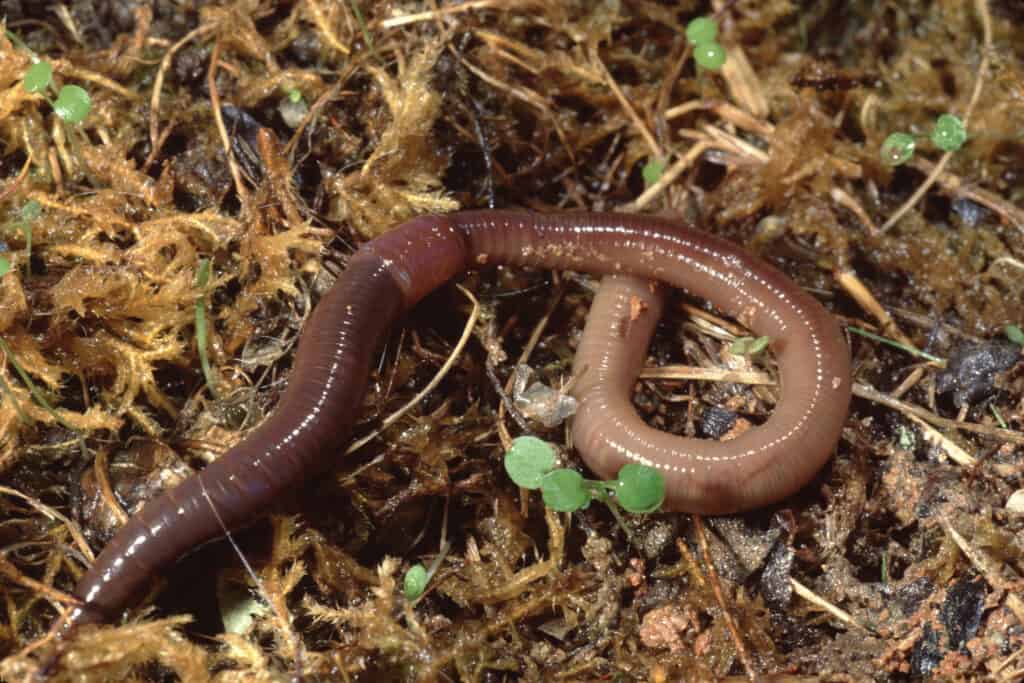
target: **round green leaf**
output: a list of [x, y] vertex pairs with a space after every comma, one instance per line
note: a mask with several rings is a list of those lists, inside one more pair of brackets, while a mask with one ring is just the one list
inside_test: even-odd
[[931, 136], [933, 144], [944, 151], [950, 152], [959, 150], [967, 140], [967, 133], [962, 120], [952, 114], [941, 114], [937, 120]]
[[1005, 334], [1010, 341], [1020, 346], [1024, 346], [1024, 332], [1019, 326], [1012, 324], [1005, 325]]
[[742, 337], [736, 338], [730, 346], [730, 352], [735, 355], [752, 356], [756, 355], [766, 349], [772, 338], [765, 336], [759, 337]]
[[665, 162], [654, 158], [646, 162], [642, 170], [642, 176], [646, 187], [649, 187], [659, 180], [663, 173], [665, 168]]
[[513, 440], [512, 446], [504, 458], [504, 466], [510, 478], [520, 487], [533, 490], [540, 488], [542, 477], [555, 467], [556, 459], [555, 452], [551, 445], [540, 439], [530, 436], [521, 436]]
[[558, 512], [572, 512], [586, 507], [589, 503], [591, 498], [589, 493], [584, 486], [584, 479], [577, 471], [561, 468], [553, 471], [544, 476], [541, 483], [542, 496], [546, 506]]
[[38, 93], [42, 92], [48, 87], [52, 80], [53, 69], [51, 63], [44, 61], [40, 61], [33, 64], [27, 69], [23, 79], [23, 86], [26, 91], [32, 93]]
[[718, 25], [716, 21], [710, 17], [702, 16], [694, 19], [689, 22], [686, 28], [685, 33], [687, 40], [692, 46], [699, 46], [715, 41], [718, 30]]
[[415, 600], [423, 594], [426, 588], [429, 577], [425, 568], [422, 564], [418, 563], [411, 567], [405, 574], [403, 582], [403, 591], [406, 598], [411, 601]]
[[906, 162], [913, 156], [916, 145], [914, 138], [907, 133], [897, 132], [889, 135], [883, 143], [880, 152], [882, 162], [888, 165], [900, 165]]
[[665, 496], [665, 485], [663, 475], [654, 468], [637, 463], [628, 463], [619, 472], [616, 483], [616, 492], [619, 503], [626, 510], [633, 513], [647, 513], [652, 512], [661, 506]]
[[87, 92], [78, 85], [65, 85], [61, 89], [53, 106], [56, 114], [67, 123], [75, 124], [85, 119], [91, 108], [91, 100]]
[[25, 203], [20, 210], [21, 218], [25, 221], [31, 222], [38, 218], [41, 214], [41, 206], [39, 202], [33, 199]]
[[700, 67], [713, 71], [719, 70], [724, 64], [726, 60], [726, 53], [723, 47], [717, 42], [712, 41], [696, 46], [694, 50], [694, 59]]

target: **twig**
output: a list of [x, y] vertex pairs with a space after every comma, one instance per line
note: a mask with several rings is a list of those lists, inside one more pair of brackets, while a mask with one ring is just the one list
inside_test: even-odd
[[243, 206], [247, 206], [249, 198], [248, 192], [243, 183], [238, 165], [233, 152], [221, 111], [220, 98], [216, 85], [216, 74], [218, 69], [221, 44], [219, 40], [214, 45], [207, 77], [207, 81], [214, 118], [239, 198]]
[[0, 574], [6, 577], [11, 581], [32, 591], [46, 596], [55, 603], [59, 605], [66, 604], [77, 604], [77, 598], [54, 587], [25, 575], [12, 563], [6, 558], [4, 552], [0, 550]]
[[972, 467], [976, 465], [978, 461], [963, 449], [932, 427], [916, 416], [911, 415], [907, 415], [907, 418], [921, 429], [925, 441], [934, 445], [942, 449], [948, 456], [952, 460], [965, 467]]
[[[308, 5], [313, 22], [326, 39], [327, 44], [347, 57], [350, 53], [349, 48], [340, 41], [331, 27], [329, 19], [323, 9], [316, 0], [309, 0]], [[340, 2], [337, 6], [343, 6]]]
[[884, 333], [896, 339], [908, 347], [915, 348], [913, 342], [903, 333], [887, 311], [879, 302], [854, 272], [849, 270], [844, 270], [833, 273], [837, 284], [855, 300], [862, 309], [878, 321]]
[[707, 368], [677, 364], [654, 367], [646, 367], [640, 371], [639, 379], [670, 380], [689, 380], [734, 383], [752, 385], [775, 385], [776, 381], [767, 372], [736, 370], [717, 368]]
[[153, 92], [150, 102], [150, 141], [153, 151], [151, 157], [160, 146], [159, 121], [159, 113], [162, 88], [166, 73], [172, 64], [173, 58], [177, 51], [193, 40], [200, 37], [213, 30], [215, 26], [211, 24], [205, 24], [194, 29], [172, 45], [162, 59], [153, 84]]
[[346, 451], [346, 455], [354, 452], [378, 436], [386, 429], [393, 424], [412, 408], [418, 404], [437, 387], [457, 361], [470, 337], [480, 314], [480, 306], [478, 301], [472, 293], [460, 285], [456, 286], [469, 299], [473, 307], [459, 340], [445, 362], [427, 385], [403, 406], [383, 420], [379, 428], [362, 438], [352, 443]]
[[100, 448], [97, 452], [94, 461], [93, 468], [95, 477], [98, 484], [104, 501], [119, 523], [123, 525], [128, 522], [129, 516], [120, 504], [115, 495], [107, 472], [108, 452], [106, 448]]
[[451, 5], [434, 10], [403, 15], [375, 22], [375, 26], [385, 29], [394, 28], [414, 23], [429, 21], [439, 19], [449, 15], [477, 9], [495, 8], [502, 9], [511, 9], [514, 4], [508, 0], [469, 0], [463, 3]]
[[831, 614], [840, 621], [846, 624], [867, 632], [872, 632], [872, 630], [860, 623], [851, 615], [837, 606], [827, 601], [793, 578], [789, 578], [789, 582], [795, 593], [804, 599]]
[[0, 485], [0, 494], [7, 494], [21, 499], [49, 518], [58, 520], [65, 525], [78, 548], [91, 564], [96, 558], [78, 526], [60, 512], [36, 499], [15, 489]]
[[705, 533], [701, 515], [693, 514], [692, 518], [694, 522], [696, 534], [712, 588], [729, 631], [735, 644], [738, 655], [743, 665], [749, 680], [755, 682], [759, 680], [757, 674], [754, 670], [745, 646], [736, 626], [724, 597], [718, 575], [711, 557]]
[[603, 62], [595, 48], [591, 55], [591, 62], [595, 65], [602, 76], [605, 84], [609, 87], [633, 125], [645, 142], [655, 158], [660, 159], [664, 158], [664, 153], [645, 123], [638, 114], [613, 77]]
[[943, 418], [925, 409], [912, 405], [891, 397], [865, 384], [855, 382], [853, 386], [853, 395], [870, 400], [908, 415], [912, 415], [938, 427], [956, 429], [1024, 445], [1024, 434], [1016, 431]]
[[0, 202], [4, 201], [15, 192], [27, 176], [33, 161], [31, 150], [29, 150], [26, 160], [21, 170], [14, 180], [8, 183], [0, 193]]
[[869, 235], [875, 236], [879, 230], [866, 211], [855, 198], [845, 191], [835, 186], [830, 192], [830, 196], [836, 203], [852, 212], [865, 227]]
[[632, 202], [624, 207], [623, 211], [637, 211], [648, 205], [668, 187], [706, 151], [710, 146], [708, 142], [703, 140], [695, 143], [685, 154], [662, 173], [661, 177]]

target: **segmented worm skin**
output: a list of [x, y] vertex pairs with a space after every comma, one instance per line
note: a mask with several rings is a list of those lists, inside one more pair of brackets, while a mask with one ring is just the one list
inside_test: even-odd
[[[769, 423], [729, 443], [682, 440], [679, 448], [670, 445], [675, 438], [645, 431], [627, 400], [644, 352], [619, 353], [633, 339], [645, 348], [650, 330], [630, 331], [617, 342], [607, 330], [622, 321], [622, 296], [614, 306], [601, 303], [586, 327], [603, 330], [587, 334], [577, 365], [589, 367], [581, 376], [582, 411], [576, 421], [575, 440], [586, 463], [603, 476], [613, 475], [623, 463], [636, 459], [663, 469], [671, 506], [697, 512], [723, 512], [748, 508], [780, 498], [803, 484], [831, 453], [847, 411], [850, 386], [848, 353], [834, 319], [815, 301], [777, 271], [729, 243], [665, 220], [641, 216], [590, 213], [545, 215], [508, 211], [472, 211], [415, 218], [361, 247], [306, 324], [299, 343], [289, 384], [273, 414], [236, 446], [198, 474], [145, 505], [113, 538], [74, 589], [83, 604], [73, 609], [64, 626], [112, 620], [141, 593], [149, 578], [197, 545], [259, 518], [283, 492], [333, 465], [343, 450], [361, 408], [374, 355], [394, 323], [423, 297], [465, 269], [501, 264], [584, 271], [599, 274], [626, 273], [686, 288], [773, 340], [785, 393]], [[622, 426], [623, 434], [595, 425], [595, 420]], [[653, 314], [640, 317], [650, 328], [657, 318]]]
[[807, 483], [830, 457], [847, 415], [851, 386], [848, 353], [835, 321], [819, 304], [776, 271], [759, 264], [758, 270], [735, 273], [712, 267], [703, 271], [723, 280], [714, 297], [706, 282], [692, 287], [761, 335], [770, 336], [778, 359], [783, 394], [767, 422], [725, 442], [681, 437], [657, 430], [645, 424], [631, 405], [632, 392], [663, 305], [663, 289], [653, 289], [651, 281], [629, 276], [605, 276], [594, 299], [573, 364], [579, 380], [574, 391], [580, 401], [573, 423], [574, 445], [594, 471], [606, 478], [613, 477], [625, 462], [639, 462], [661, 469], [666, 481], [666, 508], [708, 514], [725, 514], [754, 508], [783, 499]]

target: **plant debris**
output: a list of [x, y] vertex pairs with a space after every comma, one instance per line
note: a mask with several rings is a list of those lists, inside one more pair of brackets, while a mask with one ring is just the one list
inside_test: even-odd
[[[1024, 680], [1024, 514], [1024, 382], [1019, 347], [1000, 341], [1004, 327], [1024, 323], [1024, 14], [1013, 0], [957, 2], [748, 0], [705, 2], [483, 0], [391, 3], [356, 0], [71, 0], [61, 3], [4, 2], [5, 32], [0, 38], [0, 340], [0, 678], [11, 681], [454, 680], [703, 680], [788, 674], [834, 680]], [[199, 550], [163, 574], [121, 622], [56, 639], [47, 632], [94, 553], [140, 504], [218, 457], [275, 407], [304, 321], [358, 244], [417, 214], [488, 206], [632, 211], [679, 215], [758, 252], [816, 295], [851, 329], [856, 399], [834, 461], [809, 487], [771, 508], [719, 521], [669, 513], [617, 517], [604, 505], [560, 517], [503, 474], [504, 445], [518, 433], [499, 392], [530, 408], [529, 429], [562, 447], [572, 405], [565, 388], [594, 283], [587, 277], [510, 269], [471, 272], [460, 281], [480, 302], [474, 341], [453, 352], [473, 308], [452, 285], [430, 296], [394, 332], [372, 378], [358, 435], [372, 438], [251, 527]], [[684, 435], [733, 433], [766, 420], [775, 402], [772, 360], [733, 355], [729, 346], [746, 331], [678, 293], [659, 328], [634, 404], [650, 425]], [[696, 66], [685, 28], [697, 17], [714, 18], [713, 40], [726, 56], [719, 72]], [[947, 153], [928, 140], [941, 116], [956, 116], [967, 135], [962, 148]], [[887, 165], [879, 150], [894, 132], [913, 140], [913, 154], [900, 166]], [[71, 120], [59, 119], [49, 100], [65, 85], [83, 91]], [[415, 601], [404, 595], [404, 576], [416, 564], [431, 568]], [[443, 365], [451, 369], [423, 398], [416, 397]], [[195, 310], [201, 299], [206, 331], [198, 341]], [[210, 383], [200, 367], [200, 343], [210, 358]]]

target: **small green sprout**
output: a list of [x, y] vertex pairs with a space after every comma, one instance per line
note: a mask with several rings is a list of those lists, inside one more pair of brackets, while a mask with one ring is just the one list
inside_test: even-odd
[[[541, 491], [546, 506], [561, 513], [585, 509], [594, 498], [614, 508], [616, 504], [633, 513], [647, 513], [656, 510], [664, 501], [664, 479], [660, 472], [646, 465], [632, 464], [624, 466], [614, 481], [597, 481], [585, 479], [573, 470], [555, 467], [556, 461], [554, 450], [550, 444], [534, 437], [525, 436], [516, 438], [504, 459], [505, 469], [513, 481], [524, 488]], [[614, 500], [609, 494], [615, 493]]]
[[906, 427], [907, 426], [900, 425], [897, 430], [898, 436], [897, 442], [900, 448], [906, 451], [912, 451], [916, 446], [916, 437], [914, 432]]
[[889, 135], [883, 143], [880, 152], [881, 158], [884, 164], [895, 166], [900, 165], [908, 161], [913, 155], [916, 147], [916, 143], [913, 137], [907, 133], [897, 132]]
[[[941, 115], [937, 118], [930, 137], [931, 142], [939, 149], [945, 152], [954, 152], [959, 150], [966, 141], [968, 136], [962, 120], [954, 115], [946, 113]], [[904, 132], [897, 132], [889, 135], [884, 141], [880, 150], [880, 156], [883, 163], [894, 166], [903, 164], [911, 159], [915, 151], [916, 141], [912, 135]]]
[[59, 91], [57, 99], [52, 105], [56, 114], [67, 123], [74, 124], [84, 121], [91, 109], [91, 99], [87, 92], [78, 85], [64, 85]]
[[23, 87], [27, 92], [36, 94], [44, 92], [49, 86], [52, 81], [53, 70], [51, 63], [44, 61], [40, 61], [31, 65], [24, 75], [23, 82]]
[[712, 17], [697, 17], [689, 22], [685, 31], [686, 39], [693, 48], [694, 52], [694, 58], [699, 67], [707, 70], [716, 71], [722, 68], [726, 60], [726, 53], [724, 49], [716, 40], [718, 32], [718, 24]]
[[544, 474], [553, 469], [556, 464], [556, 457], [553, 448], [546, 442], [538, 438], [530, 436], [522, 436], [513, 440], [512, 446], [505, 456], [504, 462], [506, 471], [514, 483], [523, 488], [534, 490], [539, 489]]
[[544, 503], [548, 507], [559, 512], [572, 512], [578, 510], [586, 510], [593, 496], [587, 490], [585, 484], [586, 480], [576, 471], [564, 468], [558, 468], [544, 475], [540, 486]]
[[411, 602], [416, 600], [424, 593], [429, 580], [429, 576], [425, 567], [422, 564], [418, 563], [409, 568], [404, 577], [403, 584], [403, 591], [406, 598]]
[[42, 208], [40, 203], [35, 200], [30, 200], [24, 204], [20, 211], [21, 220], [14, 224], [21, 229], [25, 239], [26, 245], [26, 274], [31, 276], [32, 233], [32, 223], [41, 216]]
[[931, 140], [936, 147], [947, 152], [953, 152], [959, 150], [967, 140], [967, 132], [961, 119], [951, 114], [946, 113], [939, 116], [936, 122], [931, 135]]
[[664, 171], [665, 167], [664, 161], [657, 159], [650, 159], [645, 164], [642, 170], [642, 176], [644, 181], [645, 187], [649, 187], [656, 183], [661, 177]]
[[1001, 429], [1008, 429], [1009, 427], [999, 410], [995, 405], [990, 403], [989, 405], [990, 411], [993, 415]]
[[620, 469], [616, 482], [616, 490], [618, 501], [626, 510], [638, 513], [647, 513], [655, 511], [664, 502], [665, 492], [664, 478], [656, 469], [637, 463], [628, 463]]
[[207, 345], [208, 330], [206, 315], [206, 295], [205, 291], [209, 280], [210, 270], [210, 259], [202, 258], [199, 263], [196, 278], [196, 288], [200, 290], [195, 306], [195, 323], [197, 346], [204, 378], [207, 385], [215, 399], [219, 399], [208, 354]]
[[1004, 332], [1009, 341], [1020, 346], [1024, 346], [1024, 331], [1018, 326], [1014, 324], [1009, 324], [1004, 327]]
[[8, 273], [11, 269], [11, 264], [8, 258], [4, 255], [0, 253], [0, 277], [2, 277]]
[[713, 41], [699, 45], [694, 48], [694, 58], [698, 65], [703, 68], [712, 71], [717, 71], [722, 68], [726, 60], [726, 53], [723, 47], [718, 43]]
[[695, 18], [689, 22], [686, 28], [685, 33], [687, 39], [690, 44], [695, 47], [716, 41], [718, 30], [718, 25], [716, 21], [710, 17], [703, 16]]
[[302, 101], [303, 97], [302, 93], [298, 88], [293, 88], [288, 90], [287, 97], [291, 103], [297, 104]]
[[[84, 120], [88, 115], [91, 109], [91, 98], [85, 90], [76, 84], [62, 86], [58, 93], [56, 100], [48, 100], [57, 116], [67, 123], [76, 124]], [[43, 59], [32, 64], [27, 70], [23, 79], [23, 87], [27, 92], [45, 95], [46, 91], [52, 84], [53, 69], [51, 64]]]
[[853, 325], [850, 325], [846, 328], [852, 333], [892, 347], [900, 350], [913, 356], [935, 363], [941, 367], [946, 367], [946, 360], [942, 358], [918, 349], [912, 346], [883, 337]]
[[735, 339], [732, 343], [729, 348], [730, 353], [741, 356], [753, 356], [765, 350], [771, 341], [770, 337], [764, 336], [759, 337], [740, 337]]
[[31, 222], [40, 217], [42, 210], [41, 204], [37, 201], [33, 199], [26, 202], [21, 209], [20, 212], [22, 220], [26, 222]]

